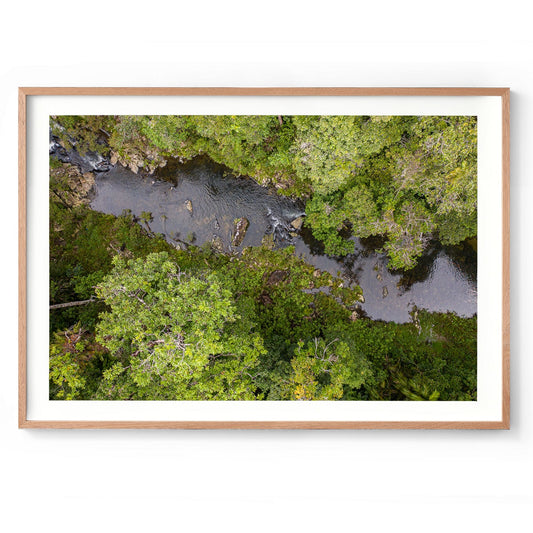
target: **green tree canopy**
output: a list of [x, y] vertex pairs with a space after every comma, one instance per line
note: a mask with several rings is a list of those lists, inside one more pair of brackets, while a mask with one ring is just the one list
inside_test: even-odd
[[477, 117], [459, 116], [345, 116], [195, 115], [179, 116], [54, 117], [53, 130], [67, 142], [76, 136], [79, 148], [104, 149], [95, 141], [106, 132], [109, 146], [117, 159], [135, 170], [142, 168], [151, 171], [165, 163], [165, 158], [174, 157], [184, 160], [205, 154], [239, 174], [249, 175], [261, 184], [272, 183], [280, 191], [307, 198], [307, 224], [317, 238], [323, 241], [327, 253], [341, 255], [352, 252], [354, 244], [345, 238], [349, 231], [358, 238], [381, 234], [388, 240], [386, 248], [394, 268], [412, 269], [430, 238], [437, 238], [444, 244], [456, 244], [477, 234]]
[[193, 276], [181, 272], [166, 252], [147, 255], [145, 259], [125, 261], [119, 257], [115, 258], [113, 271], [97, 286], [96, 292], [110, 307], [110, 311], [102, 314], [97, 329], [97, 340], [111, 352], [117, 362], [103, 374], [105, 379], [100, 391], [102, 397], [116, 399], [244, 400], [254, 398], [255, 387], [250, 373], [264, 350], [261, 339], [253, 330], [254, 326], [248, 319], [237, 315], [231, 293], [222, 286], [213, 273]]

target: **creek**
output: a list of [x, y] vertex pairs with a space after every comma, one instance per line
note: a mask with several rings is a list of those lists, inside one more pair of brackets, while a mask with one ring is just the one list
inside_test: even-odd
[[[303, 214], [304, 206], [259, 185], [250, 179], [232, 176], [224, 167], [202, 157], [182, 165], [172, 162], [152, 176], [140, 176], [118, 165], [97, 175], [94, 195], [91, 202], [91, 209], [117, 216], [128, 210], [138, 218], [144, 212], [153, 215], [148, 227], [154, 232], [163, 234], [169, 242], [193, 241], [196, 246], [217, 239], [226, 251], [238, 251], [247, 246], [259, 246], [266, 234], [273, 234], [277, 247], [294, 245], [296, 254], [317, 268], [342, 277], [347, 285], [358, 284], [363, 290], [365, 302], [361, 304], [361, 315], [378, 320], [405, 322], [411, 321], [410, 313], [414, 306], [436, 312], [451, 311], [466, 317], [474, 315], [477, 309], [477, 282], [476, 269], [477, 253], [466, 243], [453, 247], [444, 247], [433, 241], [420, 259], [416, 268], [407, 272], [389, 271], [387, 257], [378, 251], [382, 244], [378, 239], [354, 239], [355, 252], [343, 258], [328, 257], [306, 227], [297, 233], [290, 223]], [[243, 217], [249, 220], [249, 226], [240, 247], [231, 245], [234, 220]]]

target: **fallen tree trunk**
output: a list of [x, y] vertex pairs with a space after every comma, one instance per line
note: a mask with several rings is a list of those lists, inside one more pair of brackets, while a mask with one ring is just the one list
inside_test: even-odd
[[98, 300], [95, 298], [91, 298], [91, 299], [80, 301], [71, 302], [58, 304], [50, 305], [49, 309], [51, 310], [54, 309], [65, 308], [83, 305], [93, 302]]

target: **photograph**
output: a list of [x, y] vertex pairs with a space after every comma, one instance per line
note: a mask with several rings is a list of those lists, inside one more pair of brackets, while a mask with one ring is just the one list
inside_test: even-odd
[[266, 115], [59, 114], [49, 116], [49, 401], [236, 401], [475, 402], [478, 398], [477, 322], [478, 240], [478, 117], [474, 115]]
[[7, 3], [3, 13], [0, 126], [4, 207], [2, 386], [0, 390], [0, 508], [0, 533], [190, 532], [319, 533], [352, 530], [374, 533], [526, 532], [533, 510], [533, 361], [530, 329], [533, 253], [533, 37], [524, 3], [450, 2], [249, 2], [243, 1], [50, 3], [33, 1]]

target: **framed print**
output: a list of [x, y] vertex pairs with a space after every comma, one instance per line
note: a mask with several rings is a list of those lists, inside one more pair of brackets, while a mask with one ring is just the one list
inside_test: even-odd
[[19, 426], [23, 428], [267, 428], [337, 429], [378, 428], [509, 429], [509, 385], [509, 89], [493, 88], [20, 88], [19, 93]]

